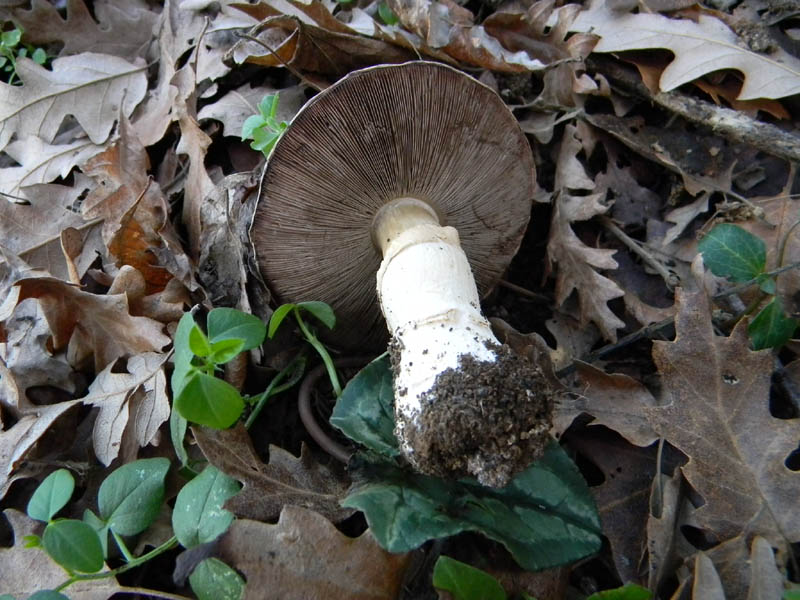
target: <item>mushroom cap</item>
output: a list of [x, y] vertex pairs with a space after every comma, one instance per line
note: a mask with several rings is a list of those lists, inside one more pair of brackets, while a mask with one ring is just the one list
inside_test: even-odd
[[355, 71], [311, 99], [295, 117], [269, 157], [251, 232], [258, 264], [271, 290], [281, 302], [324, 301], [332, 306], [337, 316], [336, 330], [326, 340], [343, 349], [369, 351], [385, 347], [388, 336], [376, 295], [376, 274], [382, 258], [371, 239], [373, 217], [383, 204], [400, 197], [414, 197], [429, 203], [437, 213], [441, 224], [456, 227], [482, 297], [492, 289], [516, 253], [528, 224], [535, 185], [535, 172], [531, 148], [515, 117], [493, 90], [452, 67], [423, 60], [396, 65], [383, 65]]

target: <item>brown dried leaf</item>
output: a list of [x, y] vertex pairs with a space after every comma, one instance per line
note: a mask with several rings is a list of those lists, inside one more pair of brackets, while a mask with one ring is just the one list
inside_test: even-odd
[[561, 306], [573, 291], [577, 291], [580, 308], [580, 321], [584, 325], [590, 321], [596, 323], [607, 339], [616, 341], [616, 329], [625, 325], [609, 308], [606, 302], [624, 295], [624, 291], [611, 280], [599, 274], [595, 269], [616, 269], [617, 263], [612, 257], [614, 251], [589, 247], [580, 240], [571, 227], [571, 222], [587, 220], [609, 210], [602, 202], [606, 192], [578, 196], [570, 194], [571, 189], [592, 190], [596, 187], [576, 157], [582, 148], [575, 126], [569, 125], [565, 129], [556, 169], [556, 195], [548, 248], [548, 261], [557, 264], [555, 299], [556, 305]]
[[270, 463], [262, 463], [256, 455], [247, 431], [240, 422], [236, 427], [226, 430], [215, 430], [199, 427], [191, 428], [200, 448], [211, 464], [243, 484], [243, 489], [227, 503], [226, 507], [239, 517], [261, 520], [274, 519], [287, 504], [295, 505], [314, 510], [335, 522], [352, 514], [352, 509], [342, 508], [339, 503], [346, 493], [347, 485], [341, 481], [325, 466], [315, 461], [307, 447], [302, 447], [300, 457], [296, 457], [281, 448], [270, 445]]
[[[76, 203], [89, 186], [89, 182], [79, 174], [75, 174], [75, 186], [51, 185], [44, 184], [28, 187], [24, 192], [28, 198], [28, 204], [18, 204], [0, 200], [0, 239], [7, 250], [17, 255], [30, 265], [47, 271], [53, 276], [60, 279], [67, 279], [68, 275], [67, 267], [60, 245], [60, 233], [69, 227], [82, 230], [82, 234], [88, 238], [90, 234], [88, 230], [94, 226], [85, 223], [83, 218], [75, 210]], [[82, 276], [96, 257], [93, 251], [81, 254], [77, 262], [78, 273]]]
[[705, 293], [680, 290], [677, 295], [676, 338], [674, 342], [654, 341], [653, 358], [662, 377], [661, 406], [645, 409], [655, 430], [691, 458], [683, 470], [688, 481], [703, 496], [705, 503], [697, 512], [697, 521], [723, 539], [743, 533], [756, 533], [779, 545], [800, 540], [800, 523], [794, 517], [794, 507], [800, 492], [800, 474], [787, 468], [784, 461], [796, 448], [800, 433], [800, 424], [795, 420], [774, 419], [769, 413], [769, 391], [772, 357], [770, 351], [750, 352], [745, 321], [737, 325], [729, 338], [715, 336], [711, 321], [709, 301]]
[[[9, 548], [0, 547], [0, 571], [3, 575], [2, 582], [3, 586], [2, 591], [16, 598], [27, 597], [37, 591], [45, 589], [54, 589], [69, 578], [63, 568], [56, 563], [40, 548], [26, 548], [23, 537], [42, 533], [42, 524], [29, 518], [22, 512], [9, 508], [2, 512], [13, 527], [14, 545]], [[70, 597], [85, 600], [106, 600], [118, 592], [124, 592], [125, 588], [119, 585], [114, 577], [76, 582], [66, 590]]]
[[0, 169], [0, 189], [3, 193], [33, 201], [35, 192], [31, 185], [49, 183], [60, 177], [66, 178], [74, 167], [82, 165], [85, 161], [102, 151], [104, 147], [93, 143], [86, 138], [67, 144], [51, 145], [35, 136], [29, 136], [13, 142], [3, 150], [21, 166]]
[[588, 10], [581, 12], [569, 28], [577, 32], [591, 32], [602, 37], [593, 52], [608, 52], [660, 48], [671, 50], [676, 57], [663, 72], [659, 81], [661, 91], [669, 91], [711, 72], [724, 69], [736, 69], [744, 75], [744, 82], [737, 99], [744, 100], [759, 98], [779, 98], [800, 93], [800, 60], [779, 48], [769, 54], [757, 53], [750, 50], [724, 22], [706, 14], [698, 14], [696, 20], [671, 18], [656, 14], [622, 14], [611, 9], [606, 2], [595, 1]]
[[135, 429], [134, 436], [140, 447], [149, 444], [157, 433], [160, 426], [169, 418], [170, 406], [166, 391], [166, 377], [163, 366], [169, 355], [150, 352], [130, 357], [127, 363], [127, 372], [112, 372], [113, 362], [99, 373], [89, 388], [87, 395], [79, 400], [85, 404], [100, 408], [93, 429], [93, 446], [98, 460], [107, 466], [119, 455], [123, 434], [128, 426], [131, 413], [131, 399], [140, 392], [144, 392], [144, 398], [136, 398], [136, 420], [131, 424]]
[[16, 86], [0, 82], [0, 150], [4, 149], [14, 134], [19, 138], [37, 136], [47, 143], [52, 143], [65, 117], [72, 115], [84, 129], [93, 143], [101, 144], [106, 141], [120, 113], [129, 116], [144, 96], [147, 88], [146, 66], [139, 62], [132, 64], [118, 57], [100, 54], [85, 53], [54, 59], [51, 71], [26, 58], [19, 58], [16, 63], [16, 72], [24, 85]]
[[14, 307], [27, 298], [38, 298], [53, 336], [52, 347], [56, 351], [66, 347], [68, 359], [72, 365], [78, 365], [93, 354], [94, 368], [98, 372], [119, 358], [150, 351], [158, 352], [172, 340], [162, 332], [163, 325], [149, 318], [130, 316], [128, 301], [126, 294], [98, 295], [82, 291], [76, 287], [50, 277], [34, 277], [17, 281], [0, 309], [0, 321], [7, 319]]
[[64, 56], [90, 52], [119, 56], [129, 60], [143, 55], [152, 36], [153, 27], [157, 19], [156, 13], [125, 3], [105, 1], [91, 3], [93, 12], [99, 22], [95, 22], [83, 0], [66, 0], [66, 19], [62, 19], [56, 6], [45, 0], [32, 0], [30, 10], [18, 9], [12, 12], [12, 20], [25, 31], [25, 42], [38, 45], [56, 42], [64, 43], [59, 55]]
[[573, 392], [559, 399], [554, 417], [554, 426], [557, 431], [564, 431], [578, 415], [586, 413], [594, 417], [593, 424], [606, 426], [615, 431], [633, 444], [639, 446], [648, 446], [658, 439], [644, 413], [645, 407], [655, 407], [655, 400], [649, 391], [639, 382], [624, 374], [609, 374], [588, 364], [579, 361], [575, 363], [579, 380], [573, 385]]
[[356, 538], [350, 538], [342, 534], [326, 519], [314, 511], [287, 505], [281, 512], [278, 523], [274, 525], [249, 520], [237, 519], [222, 539], [219, 548], [223, 559], [245, 574], [247, 581], [245, 599], [272, 600], [327, 600], [333, 598], [347, 598], [351, 600], [390, 600], [398, 597], [402, 587], [404, 573], [410, 562], [410, 554], [392, 554], [382, 549], [369, 531]]

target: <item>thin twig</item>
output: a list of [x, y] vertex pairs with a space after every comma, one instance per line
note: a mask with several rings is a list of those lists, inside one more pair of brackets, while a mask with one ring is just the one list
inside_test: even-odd
[[534, 301], [535, 302], [541, 304], [549, 304], [552, 300], [551, 298], [544, 294], [531, 291], [526, 288], [517, 285], [503, 279], [498, 281], [498, 285], [506, 288]]
[[607, 216], [600, 216], [601, 223], [616, 237], [629, 248], [632, 252], [638, 256], [660, 276], [671, 291], [680, 283], [678, 276], [664, 267], [664, 265], [655, 258], [636, 241], [631, 238]]

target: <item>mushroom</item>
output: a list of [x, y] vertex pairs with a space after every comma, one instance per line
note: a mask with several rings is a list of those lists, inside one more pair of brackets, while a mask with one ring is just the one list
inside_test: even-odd
[[396, 431], [404, 456], [422, 473], [451, 477], [474, 475], [482, 484], [501, 487], [540, 455], [548, 440], [554, 396], [540, 369], [498, 342], [480, 308], [480, 294], [489, 293], [517, 251], [529, 220], [536, 176], [530, 146], [513, 115], [493, 90], [459, 71], [442, 64], [420, 61], [396, 65], [383, 65], [353, 72], [310, 100], [296, 116], [270, 155], [251, 232], [259, 265], [274, 294], [282, 301], [322, 300], [334, 306], [338, 320], [334, 343], [349, 349], [374, 349], [385, 342], [387, 326], [394, 372]]

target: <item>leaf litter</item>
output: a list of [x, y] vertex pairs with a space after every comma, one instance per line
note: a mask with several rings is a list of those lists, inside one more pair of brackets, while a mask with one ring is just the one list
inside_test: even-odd
[[[160, 6], [142, 2], [68, 0], [64, 7], [38, 0], [3, 4], [4, 31], [19, 26], [24, 41], [48, 52], [45, 67], [21, 57], [15, 63], [18, 86], [0, 80], [0, 467], [0, 503], [9, 525], [0, 527], [0, 591], [24, 596], [63, 581], [63, 573], [44, 553], [21, 542], [36, 526], [21, 512], [37, 482], [64, 464], [84, 475], [153, 455], [173, 457], [168, 439], [170, 340], [181, 314], [194, 305], [236, 307], [268, 319], [270, 295], [254, 268], [246, 233], [263, 162], [238, 136], [265, 93], [280, 92], [280, 120], [290, 120], [306, 99], [358, 67], [423, 58], [461, 67], [501, 93], [534, 143], [539, 190], [529, 233], [503, 284], [485, 303], [490, 316], [503, 318], [509, 343], [522, 353], [549, 357], [561, 384], [553, 430], [592, 486], [608, 545], [591, 560], [552, 571], [559, 588], [513, 587], [539, 598], [579, 597], [631, 581], [647, 586], [657, 598], [776, 598], [798, 580], [796, 501], [800, 491], [800, 346], [795, 339], [775, 350], [751, 351], [747, 319], [769, 300], [757, 285], [741, 290], [703, 270], [696, 241], [719, 221], [742, 227], [766, 242], [766, 265], [787, 316], [798, 316], [800, 205], [795, 195], [798, 142], [793, 96], [800, 92], [800, 67], [792, 14], [765, 0], [748, 0], [731, 11], [726, 3], [629, 3], [598, 0], [560, 6], [546, 0], [519, 5], [484, 2], [262, 0], [253, 4], [171, 0]], [[432, 547], [398, 555], [381, 550], [360, 514], [341, 506], [351, 477], [331, 461], [299, 424], [291, 390], [271, 400], [252, 430], [190, 430], [187, 459], [209, 462], [244, 486], [226, 505], [237, 518], [214, 552], [246, 577], [248, 598], [276, 584], [273, 597], [431, 598]], [[437, 544], [436, 550], [495, 573], [512, 562], [500, 547], [470, 533]], [[258, 394], [271, 370], [283, 368], [298, 347], [289, 332], [251, 355], [246, 387]], [[106, 598], [132, 584], [123, 576], [69, 588], [74, 597]], [[184, 592], [145, 565], [141, 581], [164, 592]]]

